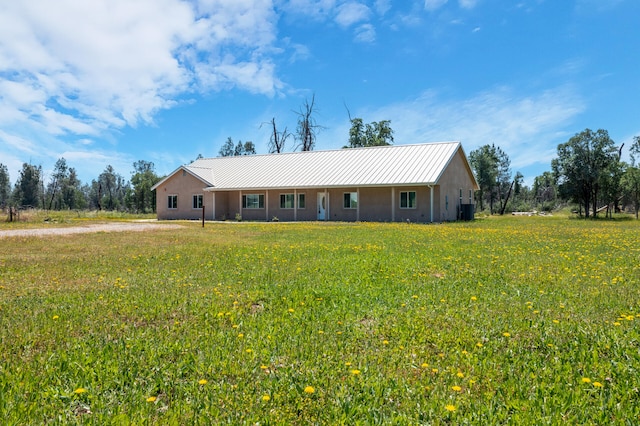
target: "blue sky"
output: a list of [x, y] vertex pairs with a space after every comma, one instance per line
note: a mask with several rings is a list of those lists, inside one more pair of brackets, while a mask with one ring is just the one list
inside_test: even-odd
[[557, 146], [585, 128], [605, 128], [618, 145], [625, 143], [625, 153], [633, 137], [640, 134], [640, 26], [640, 2], [636, 0], [345, 0], [91, 0], [34, 0], [0, 2], [0, 163], [7, 165], [14, 183], [24, 162], [43, 166], [46, 182], [56, 160], [63, 156], [85, 184], [96, 178], [108, 164], [128, 180], [135, 160], [153, 161], [157, 174], [164, 175], [199, 156], [215, 156], [226, 139], [255, 142], [258, 153], [268, 152], [269, 122], [274, 117], [280, 130], [296, 131], [297, 111], [315, 94], [316, 122], [324, 128], [318, 133], [316, 149], [338, 149], [346, 144], [350, 125], [347, 111], [366, 122], [391, 120], [396, 144], [459, 140], [467, 153], [489, 142], [501, 147], [511, 158], [513, 172], [521, 170], [527, 183], [549, 168]]

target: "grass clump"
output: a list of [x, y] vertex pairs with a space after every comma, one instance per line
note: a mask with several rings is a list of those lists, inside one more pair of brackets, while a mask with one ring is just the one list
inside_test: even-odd
[[102, 233], [49, 238], [5, 238], [0, 261], [0, 414], [10, 424], [73, 423], [223, 424], [467, 424], [614, 424], [639, 419], [640, 349], [636, 321], [640, 320], [640, 253], [637, 222], [581, 222], [555, 218], [494, 218], [472, 222], [437, 225], [395, 224], [211, 224], [205, 228], [187, 223], [183, 229], [140, 233]]

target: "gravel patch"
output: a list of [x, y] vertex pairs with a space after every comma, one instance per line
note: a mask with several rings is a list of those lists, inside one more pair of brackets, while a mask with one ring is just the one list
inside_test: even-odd
[[5, 230], [0, 230], [0, 238], [9, 237], [38, 237], [56, 235], [66, 235], [87, 233], [108, 232], [137, 232], [168, 229], [175, 229], [183, 227], [177, 224], [141, 223], [119, 222], [114, 223], [105, 223], [89, 224], [81, 226], [42, 228]]

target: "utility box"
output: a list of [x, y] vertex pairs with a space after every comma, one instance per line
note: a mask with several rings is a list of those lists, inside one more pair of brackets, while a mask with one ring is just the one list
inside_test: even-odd
[[461, 220], [468, 221], [474, 220], [474, 204], [462, 204], [461, 207]]

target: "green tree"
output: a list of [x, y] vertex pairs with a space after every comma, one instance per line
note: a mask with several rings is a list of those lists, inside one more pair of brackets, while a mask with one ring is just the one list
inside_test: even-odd
[[41, 180], [42, 170], [41, 166], [36, 166], [24, 163], [17, 181], [15, 185], [12, 197], [15, 204], [19, 206], [23, 206], [36, 207], [40, 206], [43, 201], [42, 194], [42, 185]]
[[8, 205], [10, 201], [11, 190], [10, 183], [10, 178], [7, 165], [0, 163], [0, 209], [4, 209]]
[[613, 141], [606, 130], [600, 129], [594, 132], [588, 128], [571, 138], [565, 143], [558, 145], [557, 151], [558, 155], [552, 162], [552, 168], [557, 181], [560, 194], [563, 198], [575, 202], [585, 209], [585, 217], [592, 215], [596, 218], [600, 202], [607, 198], [603, 190], [612, 184], [612, 175], [616, 173], [616, 168], [620, 168], [618, 154]]
[[362, 118], [350, 118], [351, 126], [349, 133], [349, 145], [345, 146], [345, 148], [354, 148], [376, 146], [384, 146], [393, 144], [394, 141], [392, 128], [390, 126], [390, 120], [385, 120], [364, 124]]
[[132, 209], [140, 213], [155, 212], [156, 204], [155, 195], [155, 191], [151, 191], [151, 187], [157, 183], [159, 179], [154, 170], [154, 163], [142, 160], [133, 163], [134, 171], [132, 174], [131, 183], [132, 187], [131, 191]]
[[47, 187], [46, 196], [48, 201], [47, 210], [52, 210], [54, 206], [54, 199], [56, 202], [54, 207], [58, 210], [65, 208], [62, 195], [62, 190], [68, 177], [68, 168], [65, 158], [61, 158], [56, 161], [50, 181]]
[[496, 184], [498, 175], [498, 155], [497, 157], [495, 146], [487, 144], [469, 153], [469, 161], [474, 171], [479, 187], [477, 194], [477, 198], [480, 204], [480, 211], [484, 210], [484, 202], [488, 201], [490, 205], [490, 210], [493, 214], [493, 204], [495, 197], [493, 190]]
[[553, 173], [549, 171], [545, 171], [542, 175], [538, 176], [534, 179], [533, 188], [532, 187], [535, 202], [540, 204], [540, 210], [544, 211], [551, 210], [557, 202], [557, 191], [555, 179]]
[[239, 141], [235, 144], [230, 136], [223, 145], [219, 151], [219, 156], [224, 157], [229, 156], [252, 155], [256, 154], [255, 145], [250, 141], [245, 142]]
[[81, 182], [77, 176], [77, 171], [73, 168], [69, 168], [69, 171], [62, 189], [62, 196], [64, 205], [69, 209], [75, 209], [73, 210], [84, 209], [87, 207], [87, 200], [82, 190], [82, 186]]
[[99, 176], [98, 180], [95, 185], [97, 200], [96, 204], [98, 209], [113, 210], [119, 210], [124, 208], [126, 204], [125, 199], [126, 194], [129, 189], [129, 186], [122, 176], [115, 172], [114, 168], [109, 164]]
[[231, 137], [228, 137], [228, 138], [220, 149], [218, 154], [220, 157], [233, 156], [235, 152], [235, 145]]
[[636, 136], [630, 150], [630, 154], [631, 164], [626, 169], [621, 180], [621, 184], [624, 193], [624, 197], [628, 203], [632, 204], [635, 212], [636, 219], [639, 219], [640, 201], [640, 136]]

